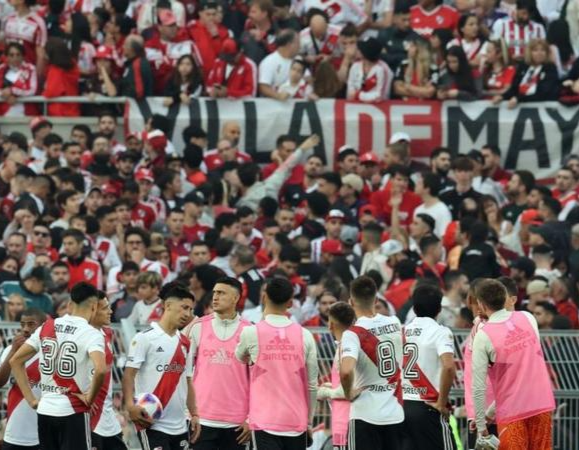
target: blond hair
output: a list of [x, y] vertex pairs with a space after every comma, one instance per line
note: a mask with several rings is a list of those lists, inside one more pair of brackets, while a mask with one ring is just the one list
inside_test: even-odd
[[532, 52], [535, 48], [539, 47], [543, 47], [546, 52], [547, 56], [547, 62], [550, 58], [550, 47], [548, 42], [544, 39], [532, 39], [528, 44], [525, 50], [525, 54], [524, 58], [525, 64], [529, 65], [533, 65], [532, 56]]
[[143, 272], [138, 275], [137, 280], [137, 287], [142, 285], [146, 285], [151, 287], [160, 289], [162, 286], [162, 279], [161, 275], [155, 272], [147, 271], [148, 272]]
[[415, 56], [408, 59], [408, 65], [405, 74], [405, 82], [409, 84], [412, 82], [413, 74], [418, 71], [420, 84], [427, 82], [430, 77], [430, 69], [432, 58], [428, 42], [414, 41], [413, 43], [417, 48]]

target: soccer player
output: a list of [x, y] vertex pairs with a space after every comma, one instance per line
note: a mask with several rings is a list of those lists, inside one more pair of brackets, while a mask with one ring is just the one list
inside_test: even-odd
[[[89, 324], [98, 309], [98, 293], [95, 287], [85, 282], [81, 282], [72, 287], [70, 313], [60, 318], [47, 320], [20, 348], [10, 361], [14, 377], [27, 403], [38, 412], [38, 430], [40, 446], [43, 450], [76, 450], [83, 449], [92, 450], [89, 411], [103, 383], [107, 371], [104, 352], [104, 340], [101, 333]], [[37, 400], [32, 391], [26, 374], [25, 363], [39, 353], [39, 360], [41, 399]]]
[[406, 449], [411, 450], [419, 450], [427, 448], [431, 450], [454, 450], [456, 447], [448, 421], [448, 396], [455, 374], [453, 334], [448, 328], [437, 323], [436, 318], [441, 311], [442, 293], [436, 286], [423, 285], [416, 288], [412, 295], [413, 306], [416, 317], [404, 330], [405, 339], [403, 347], [403, 377], [402, 381], [404, 404]]
[[[0, 386], [5, 386], [9, 381], [9, 388], [7, 396], [7, 419], [2, 449], [15, 450], [22, 448], [33, 450], [39, 449], [37, 414], [24, 399], [20, 389], [14, 380], [10, 380], [11, 369], [9, 363], [11, 358], [25, 342], [46, 319], [46, 314], [38, 309], [28, 309], [23, 311], [20, 317], [21, 331], [12, 339], [12, 344], [5, 348], [1, 356], [0, 373]], [[41, 393], [38, 385], [40, 378], [39, 365], [38, 361], [39, 353], [26, 362], [26, 375], [32, 386], [32, 390], [35, 397], [39, 398]]]
[[288, 318], [287, 311], [292, 305], [293, 297], [293, 286], [287, 278], [278, 277], [270, 280], [266, 285], [262, 295], [265, 319], [252, 326], [246, 327], [242, 330], [239, 343], [236, 349], [236, 357], [242, 362], [253, 365], [250, 376], [249, 428], [252, 432], [253, 446], [254, 450], [305, 450], [311, 437], [311, 429], [316, 402], [318, 369], [316, 344], [312, 334]]
[[[199, 435], [199, 418], [196, 407], [193, 386], [191, 381], [192, 371], [192, 362], [190, 352], [190, 340], [178, 331], [188, 324], [193, 314], [194, 298], [190, 292], [177, 284], [162, 292], [164, 312], [160, 320], [152, 323], [150, 328], [137, 334], [131, 344], [128, 355], [123, 378], [123, 393], [127, 412], [139, 431], [139, 437], [143, 450], [153, 449], [160, 450], [182, 450], [189, 447], [189, 435], [185, 411], [188, 410], [191, 417], [192, 443]], [[163, 413], [157, 421], [153, 421], [142, 408], [134, 404], [134, 396], [143, 393], [151, 393], [157, 396], [163, 405]]]
[[198, 442], [193, 446], [194, 450], [242, 450], [250, 438], [249, 428], [246, 422], [249, 408], [249, 373], [246, 366], [235, 358], [235, 350], [242, 330], [251, 323], [241, 319], [236, 310], [242, 291], [242, 284], [234, 278], [224, 277], [217, 280], [213, 290], [212, 303], [214, 314], [208, 315], [193, 323], [189, 336], [191, 340], [191, 352], [195, 368], [193, 380], [200, 417], [201, 433]]
[[479, 437], [476, 444], [482, 444], [489, 440], [489, 434], [486, 423], [486, 409], [487, 373], [495, 395], [496, 409], [495, 416], [499, 431], [501, 450], [518, 449], [548, 450], [552, 448], [552, 431], [551, 414], [555, 407], [553, 391], [539, 338], [538, 326], [534, 318], [530, 313], [519, 311], [506, 311], [507, 292], [503, 284], [496, 280], [486, 279], [477, 284], [476, 295], [481, 313], [489, 319], [474, 337], [472, 357], [473, 393], [476, 425]]
[[111, 323], [112, 310], [108, 299], [103, 291], [98, 291], [98, 308], [96, 313], [90, 322], [91, 325], [101, 332], [105, 341], [105, 359], [107, 370], [104, 382], [99, 392], [91, 409], [91, 418], [90, 422], [92, 433], [92, 450], [126, 450], [127, 448], [122, 437], [122, 429], [113, 409], [112, 394], [112, 368], [114, 356], [112, 346], [112, 331], [109, 327]]
[[356, 324], [342, 334], [341, 346], [340, 377], [345, 397], [351, 401], [348, 443], [349, 450], [364, 449], [383, 450], [399, 448], [400, 442], [401, 423], [405, 419], [402, 404], [401, 373], [402, 353], [402, 329], [399, 319], [395, 317], [387, 317], [376, 313], [375, 308], [377, 289], [373, 280], [365, 275], [353, 280], [350, 289], [350, 301], [356, 313]]
[[348, 425], [350, 409], [350, 402], [345, 399], [343, 390], [341, 386], [339, 371], [341, 352], [341, 347], [340, 342], [344, 333], [355, 321], [355, 313], [352, 307], [348, 304], [344, 302], [338, 302], [331, 306], [329, 313], [329, 328], [331, 333], [338, 343], [334, 360], [331, 371], [331, 382], [329, 386], [325, 385], [321, 386], [318, 390], [318, 400], [326, 399], [330, 399], [331, 409], [331, 420], [332, 442], [334, 450], [347, 450], [348, 438]]

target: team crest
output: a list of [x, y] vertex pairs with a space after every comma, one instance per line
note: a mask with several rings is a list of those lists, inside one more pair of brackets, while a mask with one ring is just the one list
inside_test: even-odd
[[84, 275], [85, 279], [89, 280], [93, 278], [95, 274], [95, 272], [91, 269], [85, 269], [84, 271]]

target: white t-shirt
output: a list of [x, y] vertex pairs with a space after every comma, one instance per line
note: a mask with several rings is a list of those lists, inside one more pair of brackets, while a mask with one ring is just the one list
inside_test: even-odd
[[282, 57], [278, 51], [275, 51], [262, 60], [259, 66], [259, 84], [266, 84], [276, 89], [277, 89], [289, 79], [290, 68], [292, 63], [292, 59]]
[[437, 203], [429, 207], [425, 206], [425, 204], [422, 204], [415, 209], [414, 216], [415, 217], [419, 214], [427, 214], [435, 220], [435, 225], [434, 234], [441, 239], [444, 235], [447, 227], [452, 221], [452, 216], [446, 204], [440, 201], [437, 202]]
[[79, 393], [84, 393], [89, 389], [91, 382], [93, 365], [89, 355], [94, 352], [104, 353], [104, 338], [100, 331], [89, 325], [86, 319], [76, 316], [66, 315], [53, 321], [56, 339], [46, 336], [41, 338], [40, 332], [49, 325], [48, 323], [38, 328], [25, 343], [40, 352], [39, 363], [41, 376], [40, 387], [42, 393], [37, 412], [48, 416], [61, 417], [75, 414], [70, 397], [66, 395], [68, 388], [55, 381], [54, 374], [65, 380], [72, 379], [80, 391]]
[[[13, 396], [11, 399], [11, 391], [14, 389], [20, 390], [16, 383], [14, 378], [11, 376], [5, 386], [9, 388], [7, 397], [10, 401], [7, 406], [9, 415], [4, 434], [4, 442], [18, 446], [37, 446], [39, 443], [36, 411], [31, 408], [26, 400], [21, 396]], [[30, 372], [38, 376], [38, 361], [39, 353], [25, 363], [26, 369], [29, 380], [31, 379]], [[8, 345], [3, 352], [0, 358], [0, 364], [4, 363], [10, 353], [12, 345]], [[41, 392], [37, 382], [31, 385], [32, 391], [36, 398], [40, 398]]]
[[147, 304], [143, 301], [139, 301], [135, 304], [131, 313], [127, 319], [130, 322], [134, 325], [146, 325], [150, 324], [154, 320], [158, 320], [162, 313], [162, 303], [161, 299], [157, 299], [156, 301], [150, 304]]
[[298, 16], [305, 16], [309, 10], [313, 8], [321, 9], [327, 13], [330, 19], [330, 23], [336, 25], [345, 25], [350, 22], [357, 26], [361, 25], [367, 20], [367, 16], [364, 10], [358, 3], [351, 0], [304, 0], [297, 3], [295, 8], [297, 11]]
[[[368, 331], [362, 342], [358, 334], [350, 329], [344, 332], [341, 340], [342, 350], [341, 362], [347, 357], [356, 358], [354, 389], [364, 388], [359, 397], [352, 402], [350, 412], [350, 420], [355, 419], [377, 425], [384, 425], [400, 423], [404, 420], [404, 413], [401, 403], [396, 397], [395, 393], [400, 387], [400, 374], [402, 362], [402, 327], [398, 318], [377, 314], [373, 317], [361, 317], [356, 321], [355, 326]], [[377, 364], [372, 361], [376, 360]]]
[[[156, 388], [173, 389], [172, 395], [166, 404], [161, 417], [152, 425], [150, 429], [173, 435], [178, 435], [187, 432], [186, 409], [188, 378], [192, 377], [193, 363], [189, 349], [189, 340], [178, 331], [172, 336], [168, 335], [157, 323], [152, 323], [151, 328], [139, 333], [133, 338], [128, 353], [126, 367], [138, 369], [135, 381], [135, 396], [144, 393], [155, 393]], [[167, 375], [173, 372], [181, 373], [176, 387], [164, 386], [171, 380]], [[174, 358], [181, 359], [182, 363], [175, 362]]]
[[434, 402], [438, 399], [440, 375], [442, 368], [440, 356], [446, 353], [454, 354], [454, 342], [451, 330], [437, 323], [434, 319], [426, 317], [416, 317], [410, 324], [405, 327], [405, 341], [403, 349], [404, 358], [403, 371], [403, 392], [404, 400], [410, 400]]

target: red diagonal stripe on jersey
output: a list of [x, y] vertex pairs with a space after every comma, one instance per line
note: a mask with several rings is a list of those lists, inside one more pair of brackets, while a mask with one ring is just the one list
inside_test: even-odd
[[[66, 394], [65, 394], [68, 398], [75, 413], [88, 412], [89, 408], [77, 397], [73, 394], [82, 392], [73, 378], [63, 378], [55, 371], [53, 375], [53, 379], [57, 386], [68, 390]], [[54, 325], [54, 320], [51, 319], [46, 321], [41, 330], [40, 334], [41, 344], [43, 339], [50, 339], [58, 342], [56, 336]]]
[[[438, 393], [435, 387], [433, 386], [428, 378], [420, 368], [416, 362], [412, 368], [418, 373], [419, 377], [418, 379], [407, 379], [413, 387], [421, 389], [426, 389], [426, 394], [422, 395], [419, 390], [419, 395], [422, 400], [429, 401], [438, 401]], [[405, 355], [403, 361], [403, 366], [406, 367], [409, 362], [409, 356]]]
[[398, 401], [401, 406], [403, 405], [403, 393], [401, 379], [401, 372], [400, 368], [398, 368], [392, 377], [391, 377], [387, 380], [389, 384], [396, 383], [396, 388], [394, 392], [394, 396], [396, 397]]
[[348, 329], [355, 333], [359, 337], [361, 349], [376, 366], [378, 366], [377, 355], [377, 347], [380, 341], [377, 337], [364, 328], [357, 326], [352, 326]]
[[182, 374], [185, 369], [186, 361], [186, 355], [182, 349], [183, 345], [188, 353], [190, 344], [189, 340], [183, 335], [179, 335], [179, 341], [174, 355], [169, 363], [169, 366], [180, 365], [183, 370], [179, 371], [168, 371], [163, 374], [153, 393], [154, 395], [158, 397], [164, 408], [168, 404], [172, 396], [176, 389]]
[[[7, 399], [7, 420], [9, 419], [12, 413], [24, 398], [23, 394], [16, 382], [9, 391]], [[26, 369], [27, 377], [30, 385], [36, 384], [40, 381], [39, 362], [37, 357]]]
[[111, 382], [112, 374], [111, 369], [113, 361], [113, 354], [111, 350], [112, 332], [110, 328], [103, 329], [105, 337], [105, 357], [107, 368], [107, 373], [104, 381], [99, 391], [91, 409], [91, 416], [90, 420], [91, 430], [94, 431], [99, 422], [102, 415], [105, 400], [108, 394], [109, 388]]

